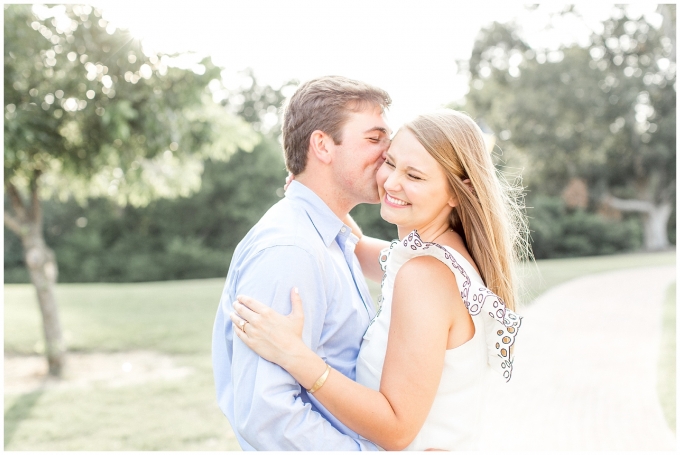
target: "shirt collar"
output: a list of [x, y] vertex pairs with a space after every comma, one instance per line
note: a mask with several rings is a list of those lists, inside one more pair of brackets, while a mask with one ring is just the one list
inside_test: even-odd
[[317, 194], [300, 182], [293, 180], [286, 191], [285, 197], [300, 204], [304, 209], [327, 247], [332, 243], [340, 231], [344, 224]]

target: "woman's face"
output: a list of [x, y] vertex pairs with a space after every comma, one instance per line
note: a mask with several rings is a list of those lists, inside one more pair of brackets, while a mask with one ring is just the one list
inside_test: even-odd
[[443, 169], [434, 158], [430, 155], [409, 130], [404, 128], [399, 131], [394, 138], [389, 149], [386, 153], [385, 160], [377, 174], [378, 189], [381, 200], [381, 216], [387, 221], [400, 227], [400, 236], [414, 229], [421, 231], [427, 228], [436, 228], [442, 223], [448, 224], [448, 220], [451, 210], [456, 204], [450, 193], [447, 179]]

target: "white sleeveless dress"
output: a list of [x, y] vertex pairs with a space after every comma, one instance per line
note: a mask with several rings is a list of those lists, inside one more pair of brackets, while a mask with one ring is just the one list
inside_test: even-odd
[[447, 265], [455, 275], [462, 298], [471, 315], [476, 330], [473, 338], [460, 346], [446, 351], [442, 377], [431, 409], [421, 430], [406, 450], [424, 450], [430, 448], [450, 450], [474, 450], [478, 448], [482, 427], [481, 422], [485, 388], [485, 377], [488, 371], [495, 370], [509, 381], [512, 371], [512, 360], [510, 350], [521, 323], [521, 318], [505, 306], [501, 299], [486, 288], [480, 276], [465, 258], [453, 249], [436, 244], [422, 241], [415, 230], [401, 240], [392, 242], [391, 246], [381, 252], [380, 262], [385, 273], [381, 285], [382, 294], [379, 300], [380, 308], [365, 333], [357, 361], [356, 374], [357, 382], [378, 391], [386, 353], [391, 315], [392, 296], [395, 278], [400, 267], [413, 257], [428, 255], [435, 257]]

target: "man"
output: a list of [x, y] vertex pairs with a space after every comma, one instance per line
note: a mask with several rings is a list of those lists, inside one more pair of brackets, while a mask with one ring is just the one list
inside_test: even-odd
[[237, 295], [247, 295], [267, 304], [280, 313], [290, 313], [290, 290], [296, 286], [305, 304], [304, 341], [332, 367], [354, 380], [356, 360], [363, 335], [375, 312], [354, 248], [358, 239], [343, 221], [351, 209], [360, 203], [379, 203], [375, 176], [389, 145], [390, 132], [383, 115], [392, 100], [383, 90], [343, 77], [330, 76], [313, 80], [301, 85], [289, 101], [284, 114], [283, 137], [286, 166], [295, 178], [286, 191], [285, 198], [271, 208], [238, 245], [231, 262], [213, 331], [213, 364], [219, 406], [230, 421], [243, 450], [377, 450], [376, 446], [339, 422], [283, 369], [259, 357], [234, 335], [229, 315]]

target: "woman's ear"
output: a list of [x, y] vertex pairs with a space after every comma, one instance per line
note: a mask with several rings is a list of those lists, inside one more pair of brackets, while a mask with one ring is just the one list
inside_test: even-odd
[[[474, 188], [471, 183], [470, 179], [463, 179], [462, 183], [467, 186], [472, 193], [476, 195], [475, 189]], [[452, 207], [456, 207], [458, 204], [458, 198], [454, 195], [452, 195], [448, 202], [448, 205]]]
[[319, 130], [315, 130], [310, 137], [310, 151], [312, 155], [316, 157], [317, 160], [325, 164], [330, 164], [332, 157], [329, 145], [334, 143], [331, 137]]
[[471, 181], [469, 178], [463, 180], [462, 183], [466, 185], [475, 196], [476, 196], [476, 192], [474, 187], [472, 186]]

